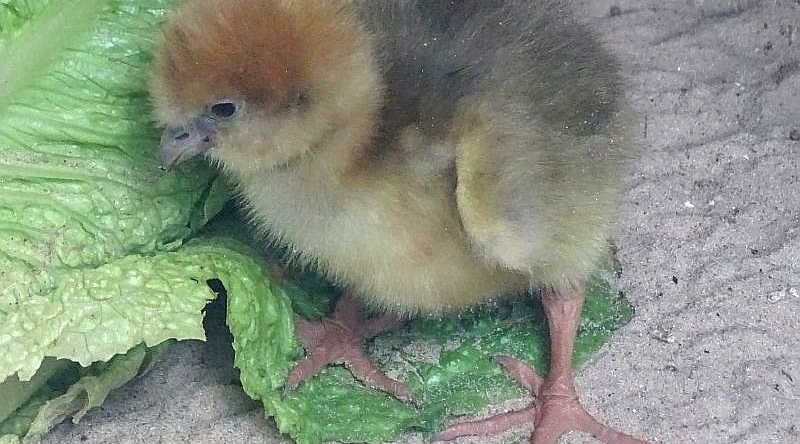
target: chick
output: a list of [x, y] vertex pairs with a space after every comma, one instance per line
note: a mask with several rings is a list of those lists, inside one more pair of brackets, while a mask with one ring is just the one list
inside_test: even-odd
[[565, 430], [579, 429], [611, 444], [645, 444], [597, 422], [580, 405], [570, 375], [573, 343], [584, 298], [583, 285], [607, 245], [622, 169], [632, 156], [627, 114], [616, 63], [588, 30], [573, 19], [560, 1], [495, 0], [189, 0], [168, 21], [153, 67], [152, 92], [157, 120], [165, 127], [159, 156], [165, 169], [200, 153], [234, 179], [251, 218], [267, 240], [285, 245], [301, 262], [312, 265], [348, 290], [332, 317], [317, 324], [298, 319], [298, 330], [309, 355], [292, 373], [287, 384], [292, 387], [331, 361], [344, 363], [365, 383], [409, 399], [406, 387], [374, 369], [360, 350], [363, 339], [396, 324], [392, 317], [364, 320], [354, 298], [394, 315], [430, 314], [459, 309], [504, 295], [540, 288], [551, 336], [551, 365], [547, 378], [513, 357], [496, 358], [506, 371], [536, 396], [529, 408], [480, 422], [454, 425], [436, 436], [439, 440], [495, 431], [526, 421], [534, 422], [533, 444], [553, 444]]

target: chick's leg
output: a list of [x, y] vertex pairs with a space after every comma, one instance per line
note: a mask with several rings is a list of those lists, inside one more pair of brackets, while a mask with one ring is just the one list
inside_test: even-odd
[[338, 302], [332, 315], [319, 321], [310, 321], [295, 315], [296, 331], [307, 353], [305, 358], [299, 362], [289, 374], [286, 384], [288, 391], [296, 388], [300, 383], [309, 379], [330, 364], [343, 364], [350, 370], [354, 377], [369, 387], [384, 391], [404, 401], [414, 400], [406, 385], [389, 377], [374, 367], [363, 349], [363, 344], [366, 340], [383, 332], [401, 326], [401, 320], [391, 315], [384, 315], [369, 319], [364, 317], [356, 300], [347, 293]]
[[542, 377], [529, 365], [512, 357], [500, 356], [495, 359], [509, 375], [534, 395], [535, 399], [527, 408], [491, 417], [485, 420], [461, 423], [449, 427], [436, 436], [437, 440], [451, 440], [461, 436], [494, 434], [524, 423], [533, 422], [534, 428], [530, 442], [534, 444], [554, 444], [563, 433], [570, 430], [578, 430], [590, 434], [599, 440], [608, 444], [645, 444], [649, 443], [617, 431], [601, 423], [591, 416], [581, 405], [575, 390], [571, 370], [572, 353], [584, 296], [583, 289], [566, 294], [545, 291], [542, 301], [549, 325], [551, 341], [551, 358], [550, 371], [547, 377]]

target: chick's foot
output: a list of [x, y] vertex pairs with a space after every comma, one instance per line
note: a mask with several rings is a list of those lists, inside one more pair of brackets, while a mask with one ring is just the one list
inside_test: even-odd
[[589, 434], [606, 444], [650, 444], [615, 430], [595, 419], [580, 404], [570, 371], [574, 339], [583, 302], [583, 291], [579, 290], [574, 294], [566, 295], [547, 293], [541, 298], [548, 318], [551, 340], [551, 367], [548, 377], [541, 377], [530, 365], [509, 356], [496, 356], [495, 361], [502, 366], [508, 375], [520, 384], [534, 396], [534, 401], [524, 409], [501, 414], [483, 420], [458, 423], [447, 428], [435, 436], [433, 440], [446, 441], [460, 437], [473, 435], [484, 436], [499, 433], [516, 426], [533, 423], [534, 429], [530, 440], [530, 444], [554, 444], [562, 434], [570, 430], [578, 430]]
[[311, 378], [325, 367], [332, 364], [343, 364], [360, 381], [367, 386], [390, 394], [403, 401], [412, 402], [414, 398], [406, 385], [386, 375], [374, 366], [363, 349], [364, 342], [382, 332], [399, 327], [403, 323], [399, 318], [389, 315], [383, 315], [368, 319], [362, 314], [358, 302], [346, 294], [339, 300], [332, 315], [317, 321], [310, 321], [296, 315], [294, 319], [297, 333], [306, 352], [306, 357], [295, 366], [287, 378], [286, 389], [293, 390], [302, 382]]

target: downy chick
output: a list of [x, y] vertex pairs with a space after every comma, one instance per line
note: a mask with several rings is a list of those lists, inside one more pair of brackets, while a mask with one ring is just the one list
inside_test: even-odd
[[165, 127], [160, 154], [165, 169], [200, 153], [223, 168], [236, 182], [252, 221], [271, 240], [287, 245], [300, 261], [314, 266], [348, 290], [332, 317], [317, 324], [298, 319], [298, 331], [309, 355], [292, 373], [287, 384], [292, 387], [330, 362], [344, 362], [361, 381], [408, 400], [407, 387], [375, 370], [360, 350], [362, 340], [396, 324], [389, 318], [364, 320], [353, 297], [395, 315], [451, 311], [507, 294], [540, 288], [551, 332], [551, 369], [546, 379], [513, 357], [498, 357], [498, 362], [537, 397], [529, 409], [481, 422], [455, 425], [437, 436], [443, 440], [533, 420], [535, 444], [551, 444], [566, 430], [579, 428], [610, 444], [645, 443], [601, 425], [580, 407], [570, 373], [572, 347], [584, 296], [583, 284], [607, 246], [621, 172], [631, 154], [626, 115], [616, 63], [591, 34], [571, 17], [561, 1], [497, 0], [190, 0], [169, 19], [155, 62], [151, 85], [157, 119]]

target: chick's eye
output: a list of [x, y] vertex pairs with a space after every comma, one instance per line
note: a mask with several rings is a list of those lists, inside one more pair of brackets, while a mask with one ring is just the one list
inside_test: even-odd
[[237, 109], [236, 103], [228, 102], [221, 102], [215, 104], [211, 106], [210, 110], [213, 115], [218, 118], [227, 118], [231, 117], [236, 113]]

